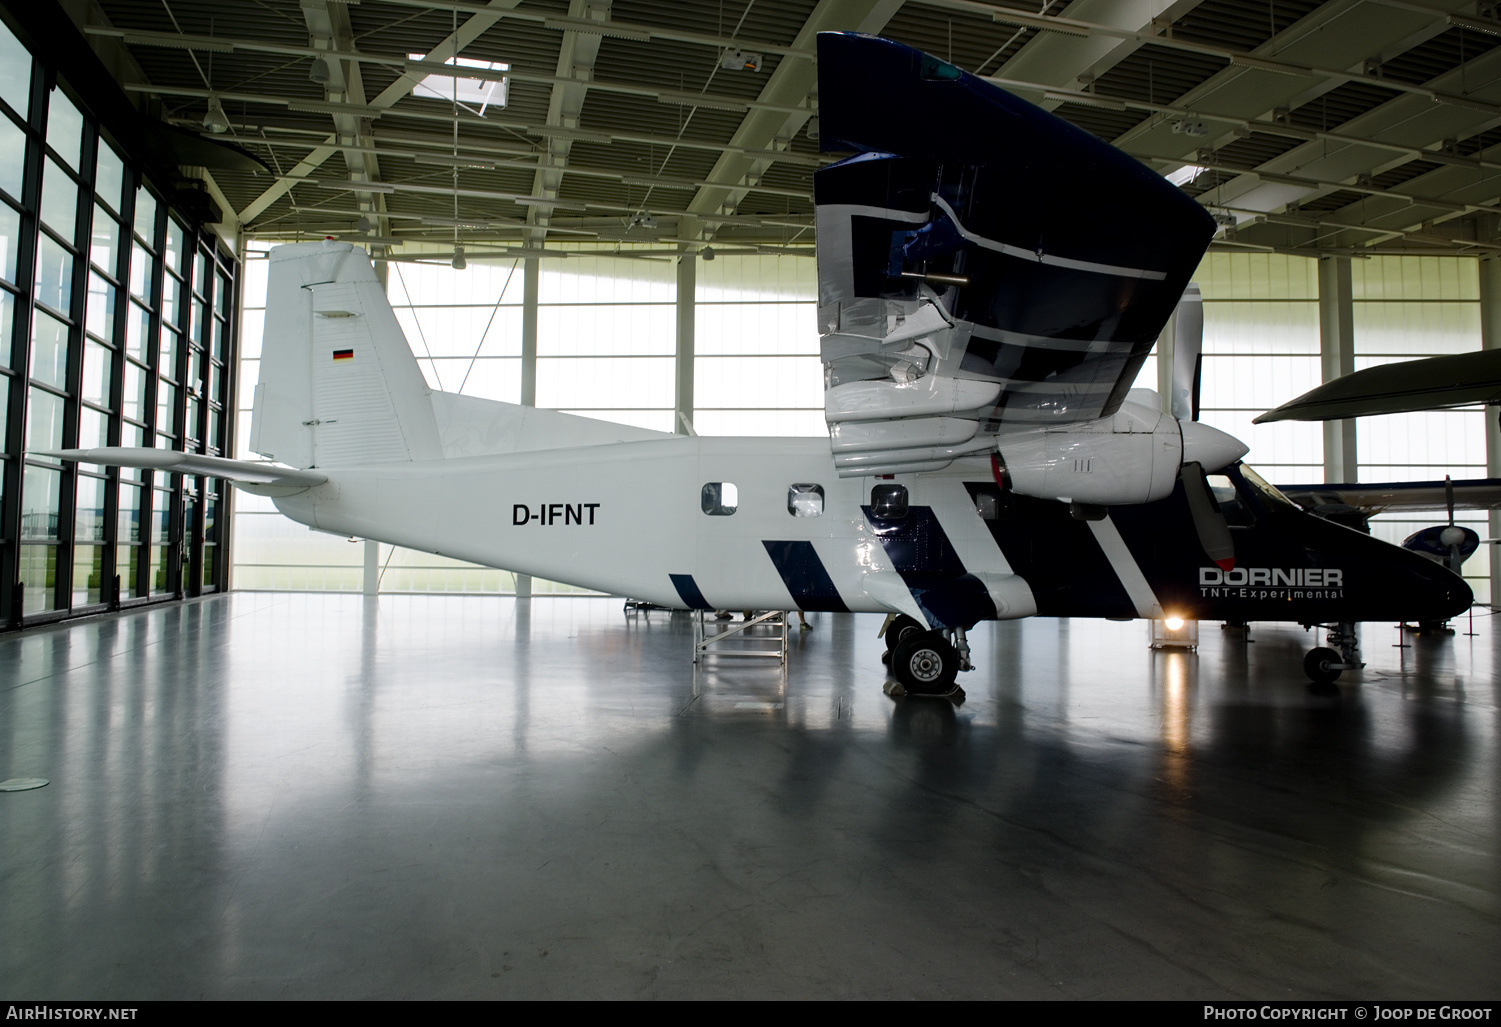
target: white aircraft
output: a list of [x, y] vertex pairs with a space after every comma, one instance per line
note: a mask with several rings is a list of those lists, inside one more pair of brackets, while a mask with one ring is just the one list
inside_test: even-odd
[[[891, 671], [910, 692], [946, 693], [969, 661], [964, 632], [982, 620], [1036, 615], [1292, 620], [1314, 623], [1449, 617], [1471, 601], [1462, 579], [1421, 557], [1303, 513], [1237, 462], [1247, 447], [1219, 430], [1160, 412], [1155, 394], [1126, 394], [1214, 231], [1198, 204], [1127, 156], [1027, 103], [935, 59], [879, 38], [830, 33], [819, 38], [823, 145], [859, 154], [817, 172], [819, 307], [830, 439], [685, 437], [429, 389], [364, 251], [333, 240], [284, 246], [271, 251], [265, 334], [249, 444], [267, 463], [147, 449], [69, 450], [53, 456], [223, 478], [272, 500], [287, 517], [321, 531], [363, 537], [682, 609], [791, 609], [888, 613]], [[1317, 680], [1359, 663], [1352, 630], [1338, 636], [1343, 652], [1315, 648], [1305, 665]]]

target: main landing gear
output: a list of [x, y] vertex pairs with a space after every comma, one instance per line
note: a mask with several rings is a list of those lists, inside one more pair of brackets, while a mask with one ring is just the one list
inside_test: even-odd
[[952, 697], [963, 693], [955, 683], [958, 672], [971, 670], [970, 651], [963, 628], [930, 630], [909, 616], [898, 615], [888, 621], [883, 632], [888, 647], [881, 660], [888, 664], [899, 691], [894, 687], [888, 687], [888, 694]]
[[1334, 682], [1344, 670], [1357, 670], [1366, 666], [1360, 659], [1358, 640], [1353, 622], [1342, 622], [1328, 626], [1326, 638], [1329, 647], [1315, 647], [1307, 653], [1304, 660], [1304, 670], [1310, 678], [1316, 691], [1331, 691], [1334, 687]]

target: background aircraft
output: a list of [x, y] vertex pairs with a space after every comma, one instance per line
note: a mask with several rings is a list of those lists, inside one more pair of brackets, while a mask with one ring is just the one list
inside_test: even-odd
[[875, 37], [833, 33], [818, 37], [822, 146], [856, 155], [816, 172], [819, 298], [829, 440], [682, 437], [429, 389], [364, 251], [333, 241], [285, 246], [271, 252], [265, 334], [249, 444], [274, 464], [133, 449], [64, 451], [65, 458], [219, 476], [273, 499], [284, 515], [322, 531], [368, 538], [685, 609], [787, 609], [882, 612], [898, 617], [887, 634], [892, 672], [909, 691], [946, 693], [970, 660], [964, 633], [980, 620], [1029, 616], [1179, 617], [1332, 623], [1338, 651], [1316, 648], [1305, 665], [1316, 679], [1359, 664], [1353, 621], [1449, 617], [1472, 598], [1460, 578], [1424, 558], [1307, 514], [1238, 462], [1245, 445], [1189, 417], [1162, 413], [1155, 393], [1127, 393], [1215, 231], [1207, 212], [1160, 176], [1096, 138], [936, 58]]

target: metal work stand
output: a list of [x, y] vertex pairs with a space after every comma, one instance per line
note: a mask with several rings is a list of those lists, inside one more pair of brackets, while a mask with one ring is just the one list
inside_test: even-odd
[[[707, 656], [774, 658], [785, 665], [789, 646], [786, 611], [775, 610], [765, 612], [748, 620], [730, 622], [706, 621], [707, 611], [696, 611], [694, 619], [694, 663], [698, 664]], [[774, 634], [749, 634], [748, 630], [763, 626], [775, 629]], [[708, 630], [711, 625], [722, 629], [712, 632]]]

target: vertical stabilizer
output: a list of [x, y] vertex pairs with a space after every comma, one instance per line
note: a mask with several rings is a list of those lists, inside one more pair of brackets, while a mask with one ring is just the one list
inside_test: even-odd
[[264, 339], [251, 428], [251, 448], [264, 456], [300, 468], [442, 458], [442, 450], [426, 384], [365, 251], [344, 242], [327, 241], [283, 246], [270, 251]]

